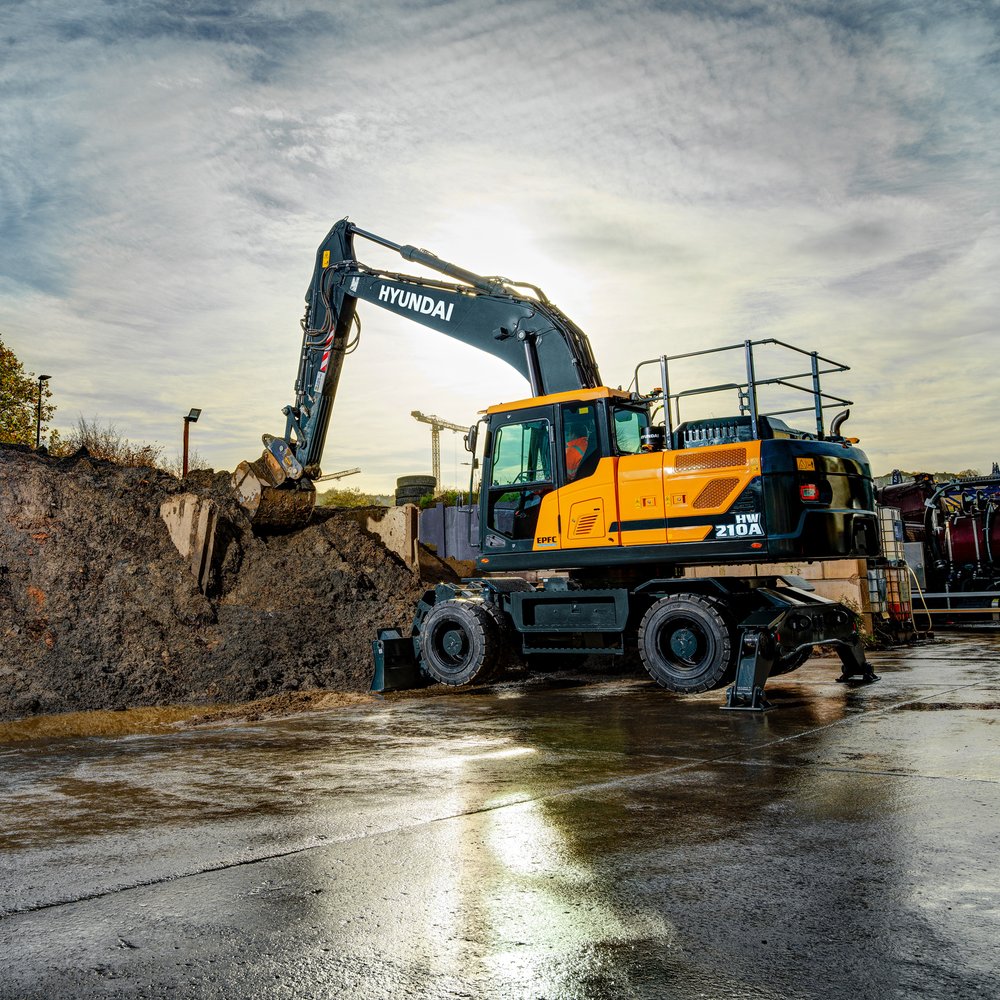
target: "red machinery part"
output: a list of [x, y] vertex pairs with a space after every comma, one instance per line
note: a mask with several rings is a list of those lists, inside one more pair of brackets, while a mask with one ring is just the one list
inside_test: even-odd
[[957, 566], [969, 565], [994, 566], [1000, 564], [1000, 520], [997, 507], [992, 504], [982, 511], [949, 515], [939, 535], [942, 550], [952, 565]]

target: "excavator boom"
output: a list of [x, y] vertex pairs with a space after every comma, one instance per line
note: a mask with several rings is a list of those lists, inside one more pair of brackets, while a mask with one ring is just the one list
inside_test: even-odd
[[[534, 285], [478, 275], [413, 246], [397, 244], [359, 228], [344, 219], [334, 225], [317, 249], [314, 273], [307, 292], [302, 345], [293, 406], [285, 406], [286, 426], [283, 436], [264, 435], [265, 453], [256, 462], [242, 462], [233, 475], [234, 488], [258, 530], [270, 531], [299, 527], [308, 521], [316, 495], [311, 483], [320, 476], [320, 464], [344, 358], [355, 348], [360, 327], [355, 308], [359, 299], [421, 324], [503, 360], [527, 379], [535, 396], [600, 386], [600, 375], [587, 336]], [[395, 251], [403, 258], [443, 274], [454, 281], [402, 274], [370, 267], [358, 261], [353, 245], [356, 235]]]

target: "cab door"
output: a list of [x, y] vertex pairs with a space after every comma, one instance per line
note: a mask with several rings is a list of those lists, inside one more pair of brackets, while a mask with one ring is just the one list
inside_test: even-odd
[[[485, 501], [481, 508], [485, 518], [482, 555], [486, 556], [491, 552], [509, 552], [530, 551], [534, 548], [544, 507], [556, 510], [554, 491], [552, 407], [532, 407], [492, 415], [482, 486]], [[552, 530], [548, 547], [557, 548], [557, 541]]]
[[614, 449], [618, 456], [617, 469], [618, 528], [622, 545], [664, 544], [667, 540], [667, 534], [663, 452], [642, 452], [641, 432], [649, 425], [649, 414], [644, 408], [619, 404], [612, 407], [610, 424]]
[[557, 455], [559, 532], [561, 547], [567, 549], [605, 547], [619, 544], [618, 532], [613, 526], [616, 519], [615, 484], [615, 459], [609, 452], [606, 406], [603, 400], [567, 402], [558, 407], [557, 434]]

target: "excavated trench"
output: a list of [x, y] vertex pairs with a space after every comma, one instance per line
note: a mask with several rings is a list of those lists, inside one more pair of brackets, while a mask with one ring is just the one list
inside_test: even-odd
[[[360, 692], [368, 686], [371, 669], [370, 643], [378, 626], [406, 628], [424, 586], [405, 564], [348, 516], [319, 510], [306, 528], [284, 536], [258, 538], [228, 490], [228, 473], [194, 475], [184, 482], [156, 470], [118, 466], [81, 453], [60, 460], [16, 446], [0, 446], [0, 721], [48, 713], [177, 704], [215, 704], [241, 702], [284, 693], [317, 690]], [[184, 492], [214, 501], [218, 515], [214, 557], [204, 591], [172, 542], [160, 514], [161, 503]]]

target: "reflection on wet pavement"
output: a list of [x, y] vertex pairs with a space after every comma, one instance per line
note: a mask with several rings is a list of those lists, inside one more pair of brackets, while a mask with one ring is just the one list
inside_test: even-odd
[[993, 996], [1000, 981], [995, 953], [1000, 899], [994, 860], [1000, 847], [1000, 731], [997, 726], [1000, 637], [946, 639], [881, 655], [878, 686], [849, 689], [834, 683], [835, 665], [813, 662], [768, 689], [779, 709], [764, 716], [720, 713], [718, 692], [679, 700], [633, 680], [529, 692], [507, 687], [480, 694], [393, 701], [257, 723], [123, 737], [24, 742], [0, 747], [0, 997], [181, 996], [830, 997]]

